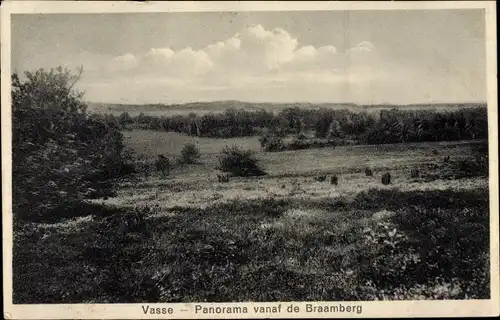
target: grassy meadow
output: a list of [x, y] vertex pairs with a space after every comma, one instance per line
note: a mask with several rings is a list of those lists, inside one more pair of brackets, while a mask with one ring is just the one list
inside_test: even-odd
[[[464, 299], [489, 297], [489, 200], [487, 176], [454, 177], [439, 175], [446, 168], [442, 158], [449, 156], [452, 162], [471, 159], [474, 142], [449, 142], [340, 147], [279, 152], [261, 152], [257, 137], [222, 139], [190, 137], [176, 133], [152, 131], [124, 131], [125, 145], [153, 162], [159, 153], [176, 159], [185, 143], [194, 142], [201, 152], [199, 163], [174, 167], [169, 176], [139, 174], [121, 182], [117, 196], [92, 201], [77, 211], [88, 213], [58, 221], [32, 222], [20, 227], [15, 245], [23, 249], [14, 250], [14, 302], [30, 303], [51, 302], [174, 302], [367, 300]], [[257, 160], [268, 175], [258, 177], [236, 177], [225, 183], [218, 182], [215, 168], [220, 152], [228, 144], [255, 151]], [[384, 172], [391, 172], [391, 184], [383, 185], [380, 179]], [[410, 171], [417, 168], [422, 177], [410, 177]], [[338, 175], [338, 185], [331, 185], [329, 178]], [[315, 181], [317, 175], [327, 175], [326, 182]], [[373, 176], [365, 176], [365, 167], [373, 168]]]

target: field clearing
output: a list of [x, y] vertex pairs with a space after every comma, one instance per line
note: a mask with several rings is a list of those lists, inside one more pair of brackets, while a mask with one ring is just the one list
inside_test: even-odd
[[[412, 181], [410, 174], [411, 167], [425, 171], [427, 167], [442, 163], [443, 157], [448, 156], [455, 160], [466, 159], [471, 156], [471, 146], [477, 142], [448, 142], [376, 145], [346, 146], [278, 152], [261, 152], [257, 137], [224, 139], [198, 138], [176, 133], [151, 131], [127, 131], [125, 143], [137, 153], [145, 155], [152, 160], [159, 154], [177, 157], [185, 143], [192, 142], [198, 146], [202, 155], [198, 164], [174, 168], [167, 178], [152, 176], [147, 179], [141, 178], [137, 181], [124, 183], [120, 189], [117, 197], [97, 202], [123, 206], [144, 205], [154, 205], [167, 210], [177, 207], [205, 208], [218, 204], [234, 201], [272, 198], [292, 201], [303, 199], [320, 200], [335, 197], [350, 197], [372, 188], [387, 189], [394, 188], [401, 191], [460, 189], [473, 189], [487, 186], [487, 180], [478, 178], [455, 180], [437, 180], [432, 182]], [[246, 178], [234, 177], [227, 183], [219, 183], [216, 175], [221, 172], [216, 170], [219, 152], [226, 146], [235, 145], [255, 151], [263, 169], [267, 172], [267, 176]], [[381, 185], [380, 178], [384, 172], [391, 172], [393, 182], [388, 186]], [[330, 185], [329, 180], [330, 175], [339, 176], [339, 186]], [[366, 177], [363, 170], [369, 166], [374, 172], [374, 177]], [[327, 175], [327, 181], [318, 182], [313, 179], [318, 175]], [[438, 155], [433, 154], [432, 149], [438, 150]]]
[[[184, 169], [180, 168], [172, 171], [171, 179], [181, 175], [185, 179], [199, 179], [205, 177], [216, 178], [215, 169], [218, 157], [223, 148], [227, 146], [237, 146], [242, 149], [254, 151], [268, 175], [281, 177], [288, 176], [311, 175], [323, 173], [332, 173], [338, 174], [361, 171], [367, 166], [377, 170], [401, 168], [407, 168], [421, 164], [440, 163], [445, 156], [457, 159], [463, 159], [471, 156], [471, 146], [476, 145], [478, 141], [469, 141], [373, 145], [343, 146], [332, 148], [323, 148], [276, 152], [261, 152], [261, 147], [257, 137], [248, 137], [221, 139], [193, 137], [178, 133], [138, 130], [124, 132], [124, 144], [138, 154], [153, 160], [160, 154], [175, 158], [180, 155], [181, 150], [186, 143], [194, 143], [199, 149], [201, 154], [200, 165]], [[435, 155], [432, 150], [437, 149], [439, 154]]]
[[436, 180], [431, 183], [410, 182], [409, 175], [403, 170], [390, 170], [395, 178], [390, 186], [385, 186], [380, 183], [380, 173], [373, 177], [366, 177], [362, 174], [346, 174], [341, 176], [339, 180], [339, 186], [333, 186], [327, 182], [318, 182], [311, 178], [295, 178], [291, 177], [251, 179], [246, 180], [238, 178], [224, 184], [217, 183], [216, 177], [201, 177], [188, 181], [180, 179], [165, 180], [159, 179], [152, 179], [144, 182], [125, 184], [119, 192], [118, 196], [107, 200], [96, 200], [96, 202], [128, 207], [140, 205], [145, 206], [158, 206], [158, 210], [163, 212], [178, 207], [206, 209], [210, 206], [244, 200], [257, 200], [269, 198], [287, 201], [300, 202], [300, 200], [319, 201], [340, 197], [353, 197], [361, 192], [376, 188], [382, 190], [389, 190], [394, 189], [406, 192], [412, 191], [455, 190], [473, 190], [479, 188], [487, 188], [488, 180], [478, 178], [455, 180]]
[[[195, 141], [202, 154], [198, 164], [175, 167], [168, 177], [138, 175], [121, 182], [116, 197], [90, 201], [90, 207], [79, 208], [81, 215], [55, 222], [28, 223], [17, 230], [14, 253], [17, 269], [14, 281], [14, 303], [60, 302], [119, 303], [163, 302], [321, 301], [460, 299], [489, 297], [488, 248], [489, 222], [488, 177], [476, 176], [468, 178], [427, 180], [410, 178], [410, 170], [417, 167], [424, 172], [443, 162], [445, 155], [454, 160], [471, 158], [473, 142], [458, 142], [342, 147], [279, 152], [260, 152], [257, 139], [219, 139], [195, 138], [173, 133], [134, 131], [125, 133], [127, 146], [153, 161], [159, 153], [175, 157], [185, 143]], [[226, 183], [218, 183], [215, 168], [219, 151], [228, 144], [253, 147], [267, 176], [231, 179]], [[392, 174], [391, 185], [382, 185], [380, 178], [385, 171]], [[338, 175], [339, 185], [331, 185], [328, 178], [333, 174]], [[364, 169], [367, 165], [374, 170], [372, 177], [365, 176]], [[327, 174], [325, 182], [315, 181], [314, 176]], [[49, 285], [40, 287], [38, 279], [44, 279]]]
[[200, 150], [201, 154], [214, 154], [218, 153], [226, 146], [237, 145], [243, 148], [258, 151], [260, 150], [260, 144], [257, 137], [247, 137], [222, 139], [202, 138], [174, 132], [166, 132], [147, 130], [132, 130], [123, 132], [125, 144], [137, 153], [142, 154], [148, 157], [153, 158], [159, 154], [163, 154], [170, 157], [180, 155], [183, 146], [187, 143], [194, 143]]

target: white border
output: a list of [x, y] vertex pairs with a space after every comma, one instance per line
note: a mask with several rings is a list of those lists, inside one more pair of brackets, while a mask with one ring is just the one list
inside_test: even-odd
[[[1, 80], [2, 86], [1, 107], [2, 157], [3, 275], [4, 283], [4, 319], [125, 319], [130, 318], [145, 319], [228, 318], [324, 318], [409, 317], [498, 316], [500, 308], [499, 285], [499, 265], [498, 164], [497, 83], [496, 72], [497, 68], [496, 53], [496, 3], [492, 1], [462, 1], [379, 2], [361, 1], [329, 2], [313, 1], [291, 2], [284, 1], [270, 2], [257, 1], [253, 2], [220, 2], [146, 2], [54, 1], [9, 1], [2, 3], [1, 12]], [[17, 13], [31, 14], [44, 13], [97, 13], [174, 12], [267, 11], [352, 10], [407, 10], [472, 9], [484, 7], [486, 16], [486, 32], [487, 74], [490, 163], [490, 198], [491, 212], [490, 216], [491, 282], [491, 300], [424, 301], [345, 302], [313, 303], [319, 305], [362, 305], [363, 313], [286, 313], [286, 306], [293, 304], [304, 310], [307, 302], [243, 303], [198, 304], [205, 306], [246, 306], [250, 312], [246, 314], [196, 314], [194, 310], [195, 304], [176, 303], [166, 304], [147, 304], [153, 307], [170, 307], [174, 309], [174, 315], [144, 315], [141, 306], [146, 304], [117, 304], [12, 305], [12, 225], [11, 202], [11, 128], [10, 113], [11, 109], [10, 80], [10, 14]], [[280, 304], [285, 311], [277, 314], [257, 314], [252, 312], [254, 306], [276, 306]]]

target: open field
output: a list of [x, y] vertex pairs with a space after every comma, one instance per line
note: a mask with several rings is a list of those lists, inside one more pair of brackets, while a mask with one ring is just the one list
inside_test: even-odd
[[[372, 188], [396, 188], [400, 190], [430, 190], [462, 187], [464, 188], [487, 187], [487, 180], [483, 179], [435, 181], [431, 183], [410, 182], [410, 169], [415, 167], [425, 171], [426, 166], [441, 164], [444, 157], [449, 156], [455, 160], [466, 159], [471, 156], [471, 146], [475, 142], [449, 142], [362, 146], [356, 146], [277, 152], [259, 152], [260, 148], [257, 138], [214, 139], [191, 137], [182, 134], [151, 131], [130, 131], [125, 133], [126, 144], [137, 152], [153, 160], [159, 153], [176, 158], [185, 143], [192, 142], [198, 146], [202, 155], [199, 164], [175, 168], [167, 179], [152, 177], [144, 181], [131, 182], [130, 186], [119, 191], [121, 196], [108, 200], [113, 203], [128, 204], [140, 203], [147, 204], [151, 201], [155, 204], [171, 207], [190, 205], [194, 203], [205, 206], [213, 203], [238, 199], [252, 199], [269, 196], [287, 199], [296, 197], [317, 198], [351, 195]], [[233, 178], [228, 184], [218, 184], [216, 168], [220, 151], [226, 146], [233, 145], [253, 150], [267, 174], [264, 178]], [[333, 186], [326, 182], [320, 183], [315, 181], [313, 177], [321, 174], [338, 175], [340, 180], [339, 186]], [[390, 187], [383, 186], [380, 182], [380, 175], [386, 171], [390, 171], [394, 179]], [[374, 172], [374, 177], [365, 177], [364, 168], [369, 166]], [[439, 155], [433, 154], [432, 149], [438, 150]]]
[[[398, 167], [409, 168], [414, 165], [436, 163], [440, 163], [446, 155], [456, 159], [465, 159], [471, 156], [471, 147], [479, 142], [471, 141], [395, 144], [377, 145], [341, 146], [333, 148], [324, 148], [277, 152], [261, 152], [261, 147], [257, 137], [246, 137], [222, 139], [203, 138], [184, 135], [179, 133], [144, 130], [124, 131], [124, 140], [126, 145], [139, 155], [143, 155], [152, 160], [161, 154], [174, 158], [179, 156], [183, 146], [187, 143], [194, 143], [199, 149], [202, 156], [199, 165], [191, 167], [188, 171], [173, 170], [171, 178], [175, 178], [178, 172], [184, 180], [200, 171], [207, 172], [207, 176], [213, 176], [213, 172], [209, 175], [208, 171], [214, 171], [218, 156], [224, 147], [234, 145], [246, 150], [253, 150], [268, 174], [272, 176], [289, 176], [320, 173], [338, 173], [364, 170], [365, 166], [380, 170]], [[439, 151], [438, 155], [433, 154], [433, 148]]]
[[260, 145], [257, 137], [248, 137], [221, 139], [217, 139], [197, 137], [174, 132], [167, 132], [147, 130], [134, 130], [123, 132], [125, 144], [138, 154], [142, 154], [150, 158], [155, 157], [159, 154], [163, 154], [170, 157], [179, 155], [183, 146], [187, 143], [195, 143], [199, 148], [201, 153], [205, 155], [207, 154], [211, 155], [219, 153], [226, 145], [237, 145], [243, 148], [258, 151], [260, 150]]
[[[117, 196], [68, 211], [68, 219], [41, 223], [33, 222], [20, 227], [15, 246], [14, 302], [147, 302], [338, 300], [419, 299], [444, 299], [485, 298], [489, 296], [488, 249], [488, 181], [485, 177], [427, 180], [410, 178], [410, 168], [418, 168], [424, 172], [440, 165], [444, 156], [457, 160], [471, 158], [471, 142], [343, 147], [256, 154], [268, 176], [232, 179], [226, 183], [218, 183], [215, 168], [219, 151], [227, 144], [235, 144], [259, 151], [257, 139], [213, 139], [193, 138], [171, 133], [138, 131], [124, 133], [126, 145], [153, 160], [160, 153], [176, 157], [183, 144], [194, 140], [203, 155], [198, 164], [176, 167], [166, 179], [154, 174], [147, 178], [140, 175], [122, 182]], [[318, 174], [339, 175], [338, 186], [313, 180]], [[380, 183], [380, 175], [387, 170], [393, 176], [392, 184], [385, 186]], [[366, 165], [375, 170], [373, 178], [364, 175]], [[39, 286], [39, 278], [50, 285]]]

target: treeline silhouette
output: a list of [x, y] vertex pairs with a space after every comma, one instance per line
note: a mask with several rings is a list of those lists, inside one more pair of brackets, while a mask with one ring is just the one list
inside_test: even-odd
[[354, 112], [349, 110], [288, 108], [276, 113], [264, 110], [252, 111], [230, 109], [222, 113], [176, 115], [171, 117], [146, 115], [142, 113], [137, 116], [130, 116], [126, 111], [119, 116], [109, 114], [103, 115], [107, 120], [115, 123], [123, 128], [166, 131], [183, 133], [194, 136], [216, 138], [226, 138], [263, 135], [273, 135], [279, 137], [293, 135], [335, 141], [339, 144], [371, 144], [432, 141], [446, 141], [480, 139], [486, 139], [488, 134], [487, 107], [483, 105], [455, 110], [438, 111], [434, 110], [402, 110], [398, 109], [382, 110], [378, 112]]

